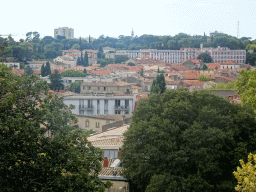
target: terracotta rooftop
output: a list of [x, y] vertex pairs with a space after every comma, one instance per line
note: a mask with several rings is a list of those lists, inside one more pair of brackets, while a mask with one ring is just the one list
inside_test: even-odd
[[219, 64], [222, 65], [239, 65], [239, 64], [233, 61], [228, 61], [224, 63]]
[[207, 65], [208, 69], [213, 70], [217, 68], [218, 70], [220, 67], [220, 63], [210, 63]]
[[95, 75], [108, 75], [112, 73], [114, 71], [110, 70], [106, 70], [102, 69], [104, 70], [93, 70], [87, 71], [88, 74]]
[[201, 81], [184, 81], [184, 87], [194, 86], [197, 85], [201, 86], [205, 84], [207, 82]]
[[199, 59], [190, 59], [188, 60], [183, 61], [185, 62], [190, 61], [190, 62], [195, 63], [199, 63], [203, 60]]
[[184, 71], [183, 70], [184, 80], [197, 80], [200, 74], [200, 71]]

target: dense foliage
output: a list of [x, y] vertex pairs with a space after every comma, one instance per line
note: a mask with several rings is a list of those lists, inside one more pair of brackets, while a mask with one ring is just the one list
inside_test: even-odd
[[256, 111], [256, 70], [251, 70], [247, 71], [243, 70], [239, 72], [240, 76], [238, 78], [236, 82], [236, 85], [238, 89], [238, 93], [241, 100], [244, 104], [248, 104], [254, 108]]
[[232, 173], [238, 165], [239, 160], [247, 156], [249, 152], [255, 153], [256, 147], [256, 135], [255, 128], [256, 124], [254, 110], [247, 106], [243, 106], [232, 104], [227, 100], [207, 91], [197, 91], [190, 93], [189, 91], [181, 89], [182, 90], [169, 90], [162, 94], [151, 94], [148, 99], [140, 100], [137, 108], [133, 114], [133, 121], [125, 135], [125, 139], [121, 154], [125, 170], [124, 175], [130, 182], [130, 187], [132, 191], [209, 191], [234, 191], [236, 184], [235, 178]]
[[[255, 40], [251, 42], [250, 38], [244, 37], [238, 39], [226, 34], [220, 34], [210, 37], [203, 35], [199, 35], [191, 36], [187, 34], [181, 33], [174, 36], [165, 36], [143, 35], [139, 37], [137, 36], [134, 37], [121, 35], [117, 38], [101, 36], [94, 40], [89, 42], [84, 39], [67, 39], [62, 36], [58, 36], [56, 39], [50, 36], [46, 36], [41, 39], [38, 38], [41, 34], [34, 32], [28, 34], [26, 41], [22, 40], [16, 43], [12, 37], [4, 38], [0, 37], [0, 58], [3, 62], [8, 57], [14, 57], [15, 61], [26, 62], [32, 59], [40, 60], [41, 59], [52, 59], [61, 54], [61, 50], [67, 50], [72, 48], [79, 48], [79, 50], [90, 49], [99, 50], [98, 58], [104, 59], [104, 54], [101, 48], [106, 46], [118, 49], [129, 49], [133, 50], [146, 49], [174, 50], [178, 50], [183, 47], [191, 47], [200, 48], [200, 43], [205, 47], [216, 47], [218, 46], [227, 47], [231, 49], [245, 49], [253, 52], [251, 53], [247, 52], [247, 60], [250, 64], [255, 65], [256, 58], [255, 54], [255, 50], [252, 45], [256, 44]], [[211, 40], [207, 42], [207, 38]]]
[[[75, 117], [71, 112], [71, 108], [67, 107], [63, 102], [63, 98], [55, 96], [48, 95], [48, 87], [46, 81], [40, 81], [37, 76], [16, 76], [11, 72], [11, 68], [8, 68], [4, 65], [0, 65], [0, 83], [1, 87], [0, 98], [0, 135], [1, 139], [0, 143], [0, 191], [14, 192], [35, 191], [105, 191], [105, 187], [109, 186], [109, 183], [105, 184], [99, 179], [97, 175], [101, 168], [100, 160], [102, 160], [101, 151], [87, 142], [86, 137], [83, 131], [72, 128], [69, 124], [76, 121]], [[53, 135], [53, 138], [45, 137], [45, 133]], [[41, 99], [40, 95], [46, 97]]]
[[50, 74], [49, 79], [50, 79], [50, 83], [49, 85], [50, 89], [54, 90], [55, 91], [63, 90], [64, 88], [64, 86], [61, 74], [57, 71], [59, 70], [55, 70], [53, 74]]
[[212, 57], [207, 53], [205, 52], [201, 53], [200, 53], [197, 58], [197, 59], [201, 59], [204, 63], [212, 63], [213, 61]]
[[241, 167], [237, 167], [237, 171], [234, 171], [233, 173], [235, 177], [238, 181], [238, 184], [235, 189], [238, 191], [245, 192], [256, 191], [256, 187], [255, 183], [256, 179], [256, 155], [254, 155], [250, 153], [248, 156], [248, 162], [246, 163], [242, 160], [240, 160], [240, 163]]
[[211, 81], [211, 78], [207, 77], [203, 75], [199, 75], [198, 80], [199, 81]]
[[80, 71], [72, 70], [67, 70], [63, 72], [62, 71], [61, 76], [66, 77], [86, 77], [86, 73]]
[[218, 82], [220, 83], [215, 84], [208, 88], [208, 89], [213, 90], [237, 90], [236, 82], [230, 82], [226, 83], [222, 82]]
[[76, 93], [80, 93], [81, 91], [81, 86], [82, 82], [81, 81], [77, 81], [75, 82], [71, 82], [69, 87], [69, 91], [74, 91]]
[[156, 94], [160, 93], [160, 94], [164, 93], [166, 89], [166, 85], [165, 78], [163, 73], [161, 73], [158, 75], [157, 76], [155, 80], [154, 79], [150, 89], [150, 94], [154, 93], [158, 93]]

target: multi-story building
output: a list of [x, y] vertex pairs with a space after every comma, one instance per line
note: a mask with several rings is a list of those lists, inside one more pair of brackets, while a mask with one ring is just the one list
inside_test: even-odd
[[90, 96], [82, 95], [78, 95], [64, 96], [64, 102], [67, 106], [71, 104], [75, 106], [75, 109], [71, 111], [75, 114], [80, 115], [94, 115], [111, 114], [109, 115], [118, 114], [132, 114], [133, 111], [135, 106], [136, 96], [137, 95], [109, 95], [105, 94], [107, 95], [88, 95]]
[[245, 64], [246, 60], [246, 51], [244, 50], [230, 50], [230, 49], [226, 47], [222, 47], [218, 46], [217, 48], [203, 48], [201, 45], [201, 48], [180, 48], [180, 50], [163, 50], [151, 49], [129, 50], [125, 50], [117, 51], [116, 54], [119, 55], [126, 55], [131, 58], [151, 58], [157, 60], [163, 60], [164, 62], [171, 63], [182, 63], [186, 60], [193, 59], [197, 59], [198, 55], [203, 52], [207, 52], [213, 59], [214, 64], [215, 63], [223, 63], [229, 61], [233, 61], [239, 64]]
[[58, 35], [60, 36], [64, 36], [68, 39], [73, 39], [74, 37], [74, 29], [66, 27], [60, 27], [56, 29], [54, 29], [54, 37], [55, 39]]
[[[81, 85], [81, 92], [82, 94], [99, 93], [115, 93], [113, 94], [120, 93], [130, 93], [131, 91], [131, 84], [121, 85], [117, 83], [109, 82], [101, 82], [93, 83], [87, 82]], [[123, 83], [125, 83], [124, 81]]]

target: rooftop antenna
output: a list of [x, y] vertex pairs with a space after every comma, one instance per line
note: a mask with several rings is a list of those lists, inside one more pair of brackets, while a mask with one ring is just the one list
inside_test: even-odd
[[240, 36], [239, 31], [239, 20], [238, 22], [237, 35], [238, 40], [239, 38], [239, 34]]

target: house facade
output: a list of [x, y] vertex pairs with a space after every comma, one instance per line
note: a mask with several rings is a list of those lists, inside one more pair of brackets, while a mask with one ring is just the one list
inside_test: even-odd
[[77, 95], [64, 96], [64, 102], [67, 106], [71, 104], [75, 106], [75, 109], [72, 110], [73, 113], [79, 115], [95, 115], [112, 114], [110, 115], [117, 114], [132, 114], [133, 111], [135, 106], [136, 96], [134, 95], [107, 95], [107, 94], [99, 96], [97, 95], [81, 95], [77, 94]]

